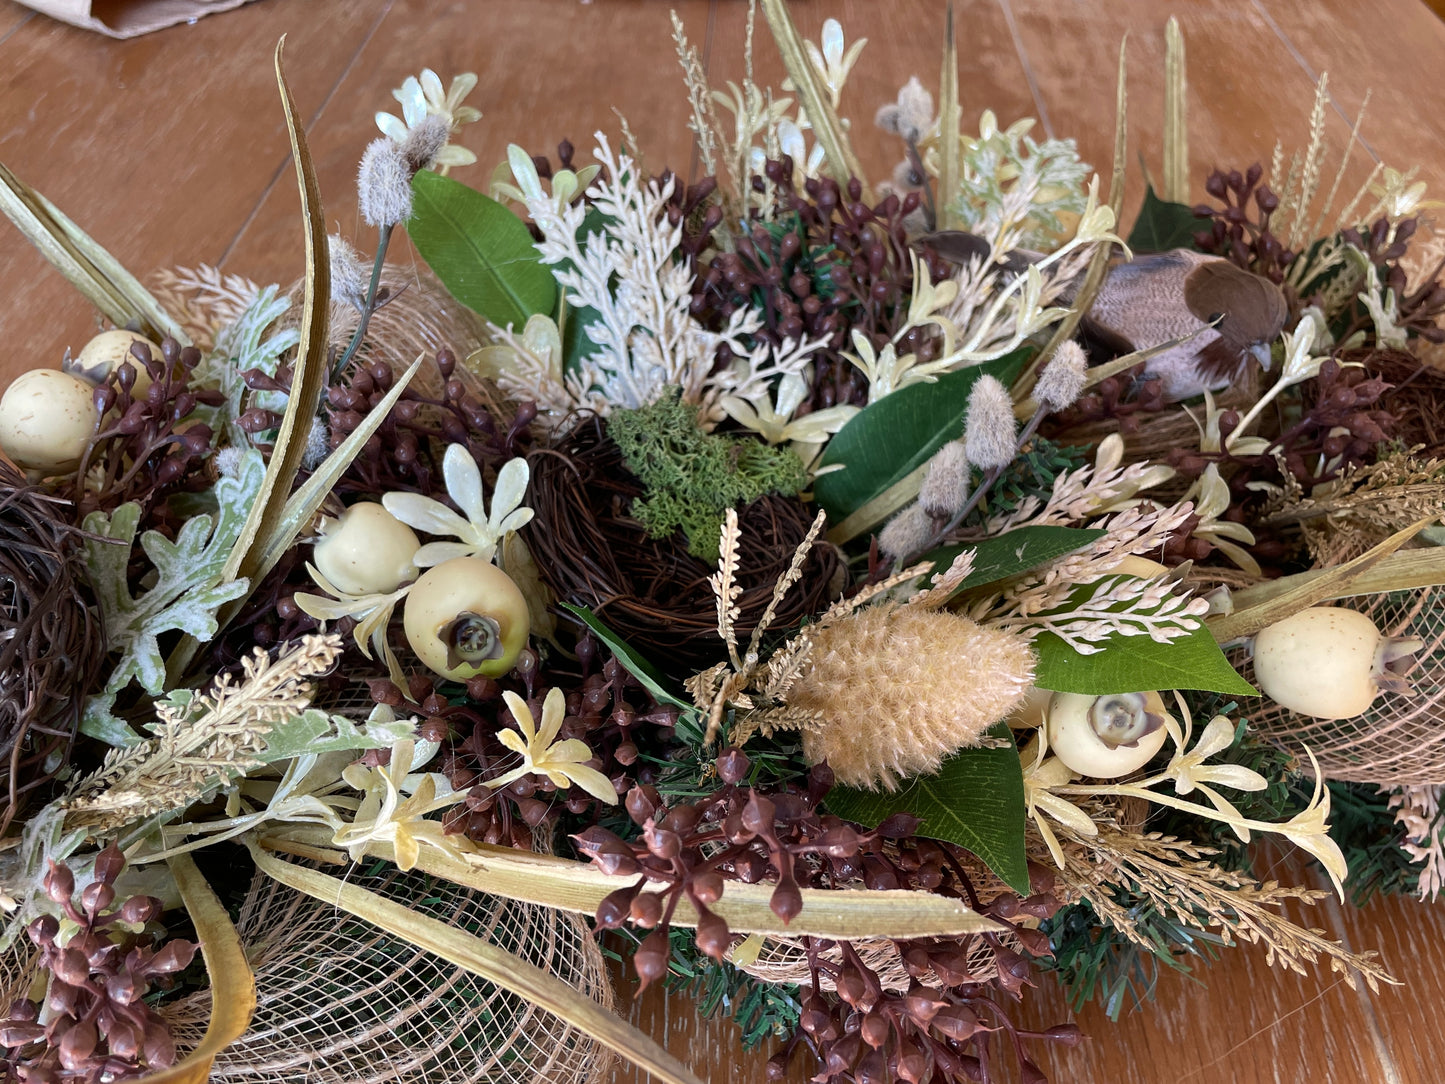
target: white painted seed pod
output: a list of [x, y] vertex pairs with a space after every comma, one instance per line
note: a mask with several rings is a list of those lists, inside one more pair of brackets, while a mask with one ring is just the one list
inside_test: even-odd
[[95, 434], [98, 416], [93, 400], [93, 386], [80, 378], [58, 370], [36, 369], [21, 374], [0, 397], [0, 449], [21, 468], [47, 477], [75, 470], [88, 443]]
[[419, 574], [413, 559], [421, 543], [412, 529], [395, 518], [380, 503], [364, 501], [351, 505], [339, 518], [323, 520], [320, 538], [313, 549], [316, 568], [339, 590], [354, 595], [389, 593]]
[[1162, 748], [1167, 736], [1164, 724], [1166, 710], [1158, 692], [1136, 692], [1100, 696], [1072, 693], [1055, 693], [1049, 702], [1045, 727], [1050, 751], [1072, 770], [1084, 776], [1106, 779], [1123, 777], [1141, 768]]
[[1382, 690], [1409, 692], [1408, 685], [1388, 667], [1406, 658], [1424, 646], [1421, 640], [1384, 637], [1367, 615], [1347, 608], [1312, 607], [1270, 625], [1256, 634], [1253, 647], [1254, 678], [1261, 691], [1284, 707], [1301, 714], [1324, 720], [1349, 718], [1366, 712]]

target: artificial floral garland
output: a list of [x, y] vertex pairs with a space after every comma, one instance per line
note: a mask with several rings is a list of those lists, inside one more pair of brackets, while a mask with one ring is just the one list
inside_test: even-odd
[[[1348, 149], [1325, 193], [1324, 80], [1304, 152], [1206, 179], [1209, 202], [1190, 207], [1179, 114], [1165, 130], [1165, 173], [1125, 239], [1117, 231], [1127, 155], [1122, 52], [1115, 160], [1108, 200], [1069, 140], [1034, 141], [1029, 122], [964, 130], [950, 15], [938, 99], [912, 78], [875, 119], [902, 143], [895, 177], [868, 185], [836, 109], [859, 50], [830, 19], [818, 44], [800, 40], [783, 0], [761, 0], [791, 86], [710, 88], [681, 24], [673, 20], [704, 180], [646, 171], [634, 134], [598, 135], [593, 164], [511, 148], [485, 194], [450, 180], [476, 76], [408, 78], [362, 159], [357, 183], [371, 257], [326, 232], [305, 138], [276, 56], [305, 215], [308, 268], [292, 292], [203, 269], [163, 273], [150, 293], [59, 211], [0, 166], [5, 212], [114, 324], [58, 369], [23, 373], [0, 400], [0, 488], [0, 747], [10, 764], [4, 856], [7, 1080], [242, 1078], [321, 1079], [586, 1080], [614, 1049], [670, 1082], [697, 1079], [669, 1053], [613, 1016], [594, 929], [617, 932], [642, 985], [688, 975], [708, 1009], [730, 1003], [749, 1044], [781, 1039], [770, 1074], [804, 1063], [817, 1080], [995, 1081], [1006, 1062], [1038, 1081], [1037, 1044], [1077, 1042], [1076, 1027], [1022, 1032], [1007, 1009], [1043, 969], [1115, 1012], [1204, 939], [1260, 943], [1281, 967], [1322, 960], [1349, 980], [1390, 981], [1380, 964], [1284, 917], [1282, 903], [1325, 896], [1251, 875], [1251, 841], [1279, 837], [1316, 859], [1338, 892], [1440, 890], [1442, 497], [1439, 243], [1422, 227], [1423, 185], [1383, 167], [1338, 211]], [[384, 262], [395, 229], [404, 227], [440, 284], [396, 274]], [[1183, 101], [1183, 42], [1170, 33], [1169, 92]]]

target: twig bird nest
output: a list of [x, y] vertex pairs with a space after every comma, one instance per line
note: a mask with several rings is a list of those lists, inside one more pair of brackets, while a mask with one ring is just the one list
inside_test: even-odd
[[[644, 494], [644, 486], [623, 466], [621, 454], [598, 417], [585, 416], [556, 448], [534, 451], [528, 458], [531, 474], [530, 503], [536, 519], [526, 538], [556, 598], [592, 609], [607, 626], [654, 661], [698, 668], [716, 661], [723, 648], [718, 638], [715, 599], [708, 581], [716, 568], [689, 553], [681, 531], [665, 539], [652, 539], [630, 514], [631, 502]], [[741, 618], [734, 626], [742, 639], [750, 635], [814, 518], [798, 499], [770, 494], [739, 509], [741, 561], [737, 577]], [[787, 628], [825, 609], [839, 583], [843, 567], [836, 549], [820, 539], [805, 560], [802, 577], [781, 602], [774, 628]]]
[[105, 660], [104, 633], [96, 612], [89, 606], [75, 528], [64, 518], [71, 505], [34, 488], [12, 465], [0, 460], [0, 750], [6, 781], [0, 800], [0, 833], [12, 822], [26, 794], [48, 781], [65, 761], [78, 724], [84, 695], [92, 689]]

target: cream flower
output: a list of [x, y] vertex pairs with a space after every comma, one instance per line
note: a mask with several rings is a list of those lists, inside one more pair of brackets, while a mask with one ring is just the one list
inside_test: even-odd
[[[347, 849], [354, 862], [364, 857], [373, 843], [384, 842], [392, 844], [395, 862], [399, 870], [407, 871], [416, 865], [422, 843], [454, 855], [467, 848], [463, 837], [445, 835], [443, 823], [425, 816], [462, 800], [466, 793], [452, 790], [445, 777], [434, 773], [411, 777], [412, 768], [426, 762], [436, 750], [435, 743], [418, 743], [408, 740], [393, 745], [390, 763], [383, 768], [352, 764], [343, 771], [343, 780], [364, 794], [353, 822], [337, 831], [332, 842]], [[418, 744], [428, 747], [426, 755], [416, 757]], [[410, 789], [410, 797], [402, 797]]]
[[[545, 187], [532, 158], [522, 147], [509, 143], [506, 160], [494, 170], [489, 193], [496, 199], [511, 199], [524, 205], [539, 200], [550, 200], [555, 212], [560, 215], [579, 193], [586, 190], [599, 173], [601, 167], [597, 164], [588, 165], [579, 170], [561, 169], [555, 171], [550, 179], [550, 194]], [[509, 173], [516, 183], [506, 180]]]
[[544, 700], [541, 730], [538, 730], [533, 716], [525, 701], [513, 692], [505, 691], [503, 697], [517, 725], [517, 729], [500, 730], [497, 736], [502, 743], [523, 757], [522, 765], [497, 778], [487, 781], [487, 787], [501, 788], [529, 774], [545, 775], [560, 789], [567, 789], [574, 783], [601, 801], [610, 804], [617, 803], [616, 789], [607, 777], [585, 763], [594, 756], [589, 746], [576, 738], [554, 743], [565, 717], [565, 696], [561, 689], [553, 687]]
[[408, 584], [391, 593], [355, 595], [341, 591], [315, 567], [308, 562], [306, 567], [314, 582], [332, 597], [298, 591], [294, 596], [295, 604], [306, 614], [322, 622], [348, 617], [358, 620], [352, 634], [356, 644], [367, 659], [379, 656], [385, 661], [391, 681], [405, 687], [405, 676], [387, 638], [387, 629], [395, 607], [408, 593], [412, 585]]
[[526, 525], [533, 517], [532, 509], [522, 506], [530, 476], [525, 459], [511, 459], [499, 469], [489, 512], [485, 504], [480, 469], [464, 445], [451, 444], [443, 458], [443, 473], [449, 496], [465, 514], [465, 519], [437, 500], [408, 492], [384, 494], [382, 504], [399, 521], [425, 533], [456, 538], [458, 542], [433, 542], [422, 545], [412, 560], [421, 569], [458, 557], [473, 556], [493, 561], [502, 538]]
[[[387, 137], [399, 144], [405, 144], [411, 129], [428, 116], [440, 116], [446, 120], [450, 132], [456, 133], [462, 125], [480, 120], [481, 111], [461, 103], [479, 81], [475, 73], [462, 73], [454, 78], [449, 88], [444, 91], [439, 77], [430, 69], [424, 69], [420, 76], [408, 76], [401, 87], [393, 90], [393, 96], [402, 105], [403, 119], [384, 112], [375, 114], [376, 125]], [[439, 173], [445, 174], [451, 166], [467, 165], [476, 161], [475, 153], [456, 145], [446, 145], [431, 163]]]
[[1048, 757], [1046, 740], [1041, 729], [1033, 742], [1021, 752], [1026, 809], [1059, 868], [1065, 868], [1065, 856], [1055, 833], [1043, 814], [1080, 836], [1092, 837], [1098, 834], [1097, 825], [1084, 810], [1054, 793], [1053, 789], [1071, 783], [1075, 774], [1056, 757]]
[[721, 403], [722, 409], [743, 426], [759, 434], [771, 445], [790, 441], [810, 445], [823, 444], [858, 412], [859, 407], [843, 404], [810, 413], [794, 420], [790, 420], [807, 395], [807, 383], [800, 374], [788, 374], [781, 379], [774, 398], [765, 390], [758, 397], [749, 399], [733, 396], [724, 397]]

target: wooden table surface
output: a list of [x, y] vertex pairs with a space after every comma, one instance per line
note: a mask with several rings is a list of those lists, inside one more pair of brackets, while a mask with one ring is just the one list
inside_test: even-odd
[[[672, 52], [667, 5], [656, 0], [409, 2], [401, 0], [270, 0], [123, 43], [59, 25], [8, 0], [0, 0], [0, 160], [54, 201], [135, 272], [207, 262], [261, 281], [292, 281], [302, 269], [298, 206], [270, 61], [277, 37], [286, 33], [290, 80], [308, 129], [330, 224], [368, 247], [356, 209], [354, 170], [378, 109], [396, 108], [388, 92], [423, 67], [480, 74], [472, 101], [486, 116], [463, 135], [480, 162], [454, 175], [481, 188], [510, 141], [540, 152], [569, 136], [585, 155], [594, 130], [617, 131], [613, 105], [629, 118], [653, 167], [691, 161], [686, 101]], [[1268, 969], [1261, 952], [1242, 947], [1193, 978], [1165, 975], [1155, 1004], [1112, 1025], [1092, 1007], [1078, 1016], [1091, 1041], [1045, 1060], [1054, 1081], [1106, 1084], [1438, 1081], [1445, 1016], [1441, 1004], [1445, 908], [1389, 899], [1357, 912], [1328, 905], [1312, 918], [1358, 948], [1375, 947], [1405, 985], [1373, 994], [1351, 991], [1336, 975], [1295, 976]], [[1326, 135], [1337, 154], [1366, 92], [1374, 92], [1350, 180], [1358, 183], [1376, 159], [1404, 168], [1414, 161], [1437, 197], [1445, 188], [1445, 26], [1418, 0], [1190, 0], [1176, 7], [1188, 43], [1191, 171], [1197, 197], [1208, 167], [1268, 161], [1277, 139], [1289, 150], [1305, 145], [1314, 80], [1328, 70], [1332, 97]], [[969, 116], [991, 107], [1003, 123], [1035, 115], [1044, 134], [1076, 137], [1087, 161], [1107, 165], [1111, 151], [1115, 61], [1120, 37], [1129, 33], [1131, 168], [1141, 150], [1157, 173], [1162, 111], [1163, 4], [1144, 0], [959, 0], [961, 100]], [[879, 178], [891, 168], [896, 149], [870, 125], [872, 113], [911, 73], [936, 86], [943, 0], [797, 0], [799, 28], [814, 40], [824, 17], [838, 16], [850, 37], [871, 39], [844, 97], [867, 171]], [[0, 224], [0, 386], [27, 367], [57, 365], [67, 345], [77, 349], [97, 325], [87, 307], [6, 224]], [[632, 1018], [712, 1082], [761, 1080], [763, 1057], [740, 1057], [731, 1024], [700, 1022], [687, 1001], [651, 993], [632, 1005]], [[745, 5], [738, 0], [673, 0], [715, 83], [740, 78]], [[1051, 1024], [1070, 1017], [1060, 991], [1046, 978], [1020, 1012], [1031, 1023]], [[779, 84], [782, 71], [769, 41], [759, 47], [758, 81]], [[1143, 180], [1133, 170], [1129, 206], [1136, 206]], [[643, 1078], [624, 1068], [612, 1078], [619, 1084]]]

